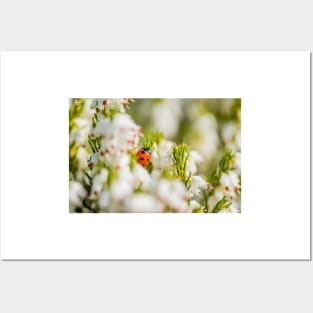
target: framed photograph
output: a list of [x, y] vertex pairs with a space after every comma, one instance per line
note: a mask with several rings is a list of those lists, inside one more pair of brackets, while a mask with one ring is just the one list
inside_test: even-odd
[[310, 52], [3, 52], [1, 56], [1, 258], [8, 260], [16, 259], [127, 260], [141, 259], [160, 260], [311, 260], [310, 226]]
[[147, 99], [107, 98], [91, 99], [78, 98], [69, 100], [69, 208], [71, 213], [241, 213], [241, 129], [240, 125], [241, 109], [241, 99]]

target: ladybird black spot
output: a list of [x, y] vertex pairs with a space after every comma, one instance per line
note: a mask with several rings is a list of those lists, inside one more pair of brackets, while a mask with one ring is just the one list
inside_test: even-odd
[[139, 159], [143, 161], [144, 159], [145, 158], [141, 158]]

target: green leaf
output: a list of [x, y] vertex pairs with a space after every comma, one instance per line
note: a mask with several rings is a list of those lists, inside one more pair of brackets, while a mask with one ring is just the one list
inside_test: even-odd
[[201, 213], [201, 207], [197, 208], [196, 208], [192, 210], [192, 213]]
[[224, 196], [221, 200], [216, 203], [213, 209], [213, 213], [217, 213], [223, 209], [228, 209], [231, 205], [232, 203]]

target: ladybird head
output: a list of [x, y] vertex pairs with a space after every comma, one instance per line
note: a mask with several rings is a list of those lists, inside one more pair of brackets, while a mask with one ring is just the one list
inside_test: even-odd
[[145, 153], [151, 154], [151, 150], [148, 148], [143, 147], [142, 149], [141, 147], [141, 151]]

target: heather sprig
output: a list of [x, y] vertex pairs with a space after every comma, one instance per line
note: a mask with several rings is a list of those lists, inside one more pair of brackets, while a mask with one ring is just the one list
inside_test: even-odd
[[183, 182], [187, 190], [189, 190], [191, 183], [192, 178], [191, 177], [191, 173], [188, 173], [187, 168], [187, 162], [190, 157], [190, 147], [184, 143], [183, 143], [179, 145], [175, 144], [173, 145], [172, 154], [172, 159], [175, 172], [176, 176]]

